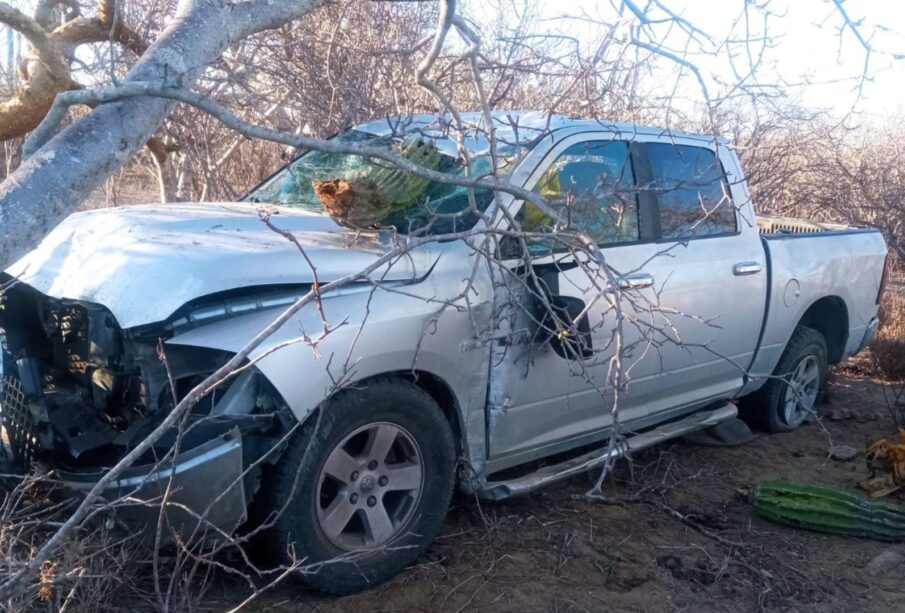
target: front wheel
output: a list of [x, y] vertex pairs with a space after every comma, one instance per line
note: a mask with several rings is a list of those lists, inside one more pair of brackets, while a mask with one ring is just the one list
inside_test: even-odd
[[771, 433], [788, 432], [796, 429], [813, 417], [822, 401], [826, 386], [827, 354], [826, 342], [822, 334], [806, 326], [797, 326], [770, 379], [760, 390], [740, 400], [740, 415], [752, 425]]
[[442, 526], [453, 490], [455, 470], [455, 448], [451, 430], [439, 406], [425, 391], [408, 381], [387, 378], [372, 381], [360, 388], [340, 391], [322, 406], [320, 415], [311, 417], [261, 486], [266, 505], [277, 517], [264, 542], [286, 563], [302, 559], [302, 579], [320, 591], [333, 594], [349, 594], [388, 579], [416, 559], [424, 551]]

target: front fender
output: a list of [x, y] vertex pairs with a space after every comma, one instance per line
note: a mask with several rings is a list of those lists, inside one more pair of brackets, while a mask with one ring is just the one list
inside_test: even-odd
[[[487, 386], [489, 346], [473, 342], [479, 331], [476, 326], [486, 330], [491, 310], [490, 291], [482, 292], [488, 299], [470, 301], [469, 310], [448, 305], [437, 296], [454, 294], [464, 281], [462, 276], [439, 279], [432, 277], [420, 284], [393, 289], [375, 288], [360, 292], [323, 298], [323, 313], [333, 329], [325, 335], [321, 315], [313, 302], [302, 309], [251, 354], [258, 368], [276, 389], [298, 419], [303, 420], [338, 388], [381, 374], [403, 371], [419, 371], [429, 373], [446, 383], [455, 398], [467, 456], [475, 462], [484, 457], [483, 449], [470, 447], [483, 444], [483, 410]], [[220, 321], [176, 335], [166, 344], [218, 349], [236, 353], [279, 315], [281, 309], [270, 309]]]

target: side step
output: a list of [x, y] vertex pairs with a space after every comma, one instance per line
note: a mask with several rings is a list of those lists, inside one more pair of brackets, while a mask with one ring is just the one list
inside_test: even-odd
[[601, 466], [609, 459], [618, 459], [632, 452], [651, 447], [672, 439], [700, 430], [711, 427], [737, 416], [737, 408], [729, 402], [717, 408], [694, 413], [676, 421], [666, 423], [648, 431], [629, 437], [620, 445], [607, 455], [605, 446], [558, 464], [545, 466], [534, 472], [509, 480], [488, 482], [476, 492], [480, 498], [490, 500], [499, 500], [532, 492], [548, 485]]

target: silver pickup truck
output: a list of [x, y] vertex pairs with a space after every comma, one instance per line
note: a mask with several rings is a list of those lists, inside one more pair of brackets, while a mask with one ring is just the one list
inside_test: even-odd
[[[819, 407], [828, 365], [842, 362], [869, 344], [875, 334], [887, 249], [876, 230], [757, 216], [735, 151], [720, 139], [659, 129], [522, 112], [496, 116], [496, 161], [511, 183], [538, 191], [571, 218], [565, 230], [536, 206], [502, 193], [423, 181], [418, 204], [372, 230], [350, 230], [325, 214], [314, 183], [381, 164], [374, 159], [337, 153], [305, 152], [239, 202], [112, 208], [74, 214], [2, 276], [2, 420], [11, 451], [20, 463], [45, 467], [75, 490], [86, 490], [169, 413], [177, 400], [249, 342], [317, 280], [322, 284], [367, 268], [407, 237], [520, 224], [528, 233], [520, 245], [498, 233], [425, 243], [358, 280], [303, 308], [253, 352], [251, 365], [200, 401], [178, 435], [165, 436], [106, 493], [145, 501], [134, 512], [151, 508], [168, 480], [175, 482], [170, 501], [194, 510], [206, 527], [230, 531], [250, 517], [267, 523], [265, 544], [284, 559], [291, 555], [313, 565], [303, 579], [326, 593], [348, 593], [386, 579], [417, 558], [441, 527], [454, 487], [493, 500], [519, 494], [598, 465], [613, 431], [614, 294], [622, 294], [621, 359], [626, 385], [618, 391], [619, 454], [742, 416], [770, 433], [796, 429]], [[340, 134], [336, 141], [393, 147], [415, 133], [439, 151], [434, 168], [448, 174], [464, 174], [460, 145], [470, 150], [474, 176], [489, 171], [487, 130], [475, 130], [458, 141], [437, 116], [371, 122]], [[570, 227], [592, 237], [616, 276], [613, 285], [600, 284], [599, 260], [585, 258], [560, 240]], [[562, 306], [577, 332], [571, 339], [548, 331], [538, 301]], [[267, 208], [278, 233], [261, 221], [260, 209]], [[480, 127], [479, 114], [464, 119]]]

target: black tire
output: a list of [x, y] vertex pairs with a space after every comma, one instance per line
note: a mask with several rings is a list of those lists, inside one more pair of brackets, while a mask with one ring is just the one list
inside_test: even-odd
[[[260, 494], [263, 507], [275, 512], [284, 509], [260, 540], [275, 557], [288, 564], [291, 552], [308, 567], [316, 566], [315, 570], [299, 574], [303, 581], [320, 592], [335, 595], [345, 595], [376, 585], [394, 576], [422, 554], [442, 527], [450, 502], [455, 481], [456, 454], [452, 432], [439, 406], [427, 393], [416, 385], [402, 379], [382, 378], [367, 382], [364, 386], [340, 391], [322, 405], [320, 415], [312, 416], [290, 443], [277, 465], [265, 474]], [[396, 527], [399, 531], [387, 547], [353, 553], [336, 545], [323, 529], [317, 514], [324, 496], [321, 486], [322, 473], [331, 454], [360, 428], [387, 423], [402, 428], [418, 446], [423, 467], [420, 496], [406, 511], [408, 518]], [[350, 561], [334, 561], [344, 554]], [[352, 487], [362, 486], [363, 478]], [[385, 494], [380, 494], [382, 507]]]
[[791, 432], [810, 420], [806, 417], [800, 421], [786, 419], [785, 404], [789, 387], [787, 381], [804, 361], [812, 359], [816, 361], [818, 379], [816, 389], [816, 396], [811, 412], [815, 411], [822, 402], [826, 390], [827, 374], [827, 351], [826, 342], [822, 334], [815, 330], [804, 326], [797, 326], [773, 373], [773, 377], [756, 392], [741, 399], [739, 404], [740, 415], [750, 426], [771, 433]]

